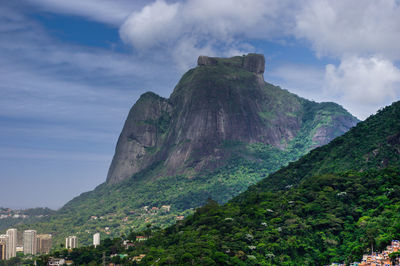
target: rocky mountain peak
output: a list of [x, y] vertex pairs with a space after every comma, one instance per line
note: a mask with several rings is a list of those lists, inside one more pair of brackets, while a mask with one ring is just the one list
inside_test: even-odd
[[260, 54], [250, 53], [251, 54], [229, 58], [223, 58], [203, 56], [199, 56], [198, 61], [198, 66], [216, 66], [220, 64], [242, 68], [248, 71], [258, 74], [263, 74], [265, 70], [265, 60], [264, 55]]

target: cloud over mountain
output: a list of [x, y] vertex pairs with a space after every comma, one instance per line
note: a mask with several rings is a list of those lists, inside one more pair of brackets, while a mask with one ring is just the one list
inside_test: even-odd
[[[207, 52], [208, 55], [230, 55], [250, 51], [256, 49], [250, 44], [251, 40], [257, 39], [261, 40], [280, 35], [279, 27], [284, 23], [279, 16], [287, 5], [289, 1], [261, 1], [251, 0], [246, 2], [233, 0], [211, 1], [192, 0], [181, 2], [169, 3], [163, 0], [158, 0], [137, 11], [133, 12], [122, 25], [120, 29], [120, 35], [123, 41], [141, 51], [147, 51], [153, 49], [168, 49], [174, 56], [178, 64], [184, 65], [179, 55], [183, 50], [191, 51], [192, 56]], [[192, 58], [186, 62], [186, 67], [193, 62]]]

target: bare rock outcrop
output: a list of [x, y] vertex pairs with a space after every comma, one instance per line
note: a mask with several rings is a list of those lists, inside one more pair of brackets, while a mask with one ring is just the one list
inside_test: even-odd
[[264, 55], [251, 53], [252, 54], [244, 55], [241, 57], [237, 56], [232, 58], [232, 60], [228, 60], [224, 58], [211, 57], [205, 56], [199, 56], [197, 62], [199, 66], [215, 66], [219, 64], [227, 65], [245, 69], [246, 70], [258, 74], [263, 74], [265, 70], [265, 60]]
[[205, 56], [199, 56], [197, 62], [199, 66], [204, 66], [217, 65], [218, 62], [216, 58]]
[[246, 56], [244, 56], [243, 64], [243, 68], [251, 72], [253, 72], [257, 74], [263, 74], [265, 70], [265, 59], [263, 55], [257, 54], [249, 54]]
[[167, 100], [151, 92], [142, 95], [130, 111], [117, 143], [115, 153], [107, 177], [107, 182], [113, 183], [117, 183], [146, 168], [153, 163], [159, 158], [155, 153], [163, 144], [163, 140], [162, 136], [165, 132], [165, 128], [164, 124], [168, 124], [170, 118], [171, 106]]

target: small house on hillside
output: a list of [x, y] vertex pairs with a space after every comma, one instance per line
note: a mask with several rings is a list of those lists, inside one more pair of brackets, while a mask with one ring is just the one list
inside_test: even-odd
[[136, 236], [136, 241], [139, 241], [137, 242], [148, 240], [148, 237], [146, 236]]
[[163, 205], [162, 207], [161, 205], [161, 210], [168, 212], [170, 211], [171, 206], [169, 205]]

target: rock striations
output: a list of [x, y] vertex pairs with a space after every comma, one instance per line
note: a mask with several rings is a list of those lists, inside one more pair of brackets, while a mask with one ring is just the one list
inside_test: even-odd
[[130, 111], [118, 141], [114, 157], [107, 176], [107, 183], [118, 183], [155, 164], [161, 163], [163, 170], [161, 175], [172, 175], [217, 168], [222, 165], [232, 154], [222, 146], [228, 141], [247, 143], [264, 143], [284, 150], [290, 141], [302, 134], [314, 141], [309, 148], [325, 144], [335, 137], [342, 134], [359, 122], [338, 105], [331, 103], [318, 104], [301, 98], [264, 81], [265, 60], [263, 55], [249, 54], [230, 58], [220, 58], [199, 56], [197, 67], [188, 71], [182, 78], [168, 100], [150, 92], [143, 94]]

